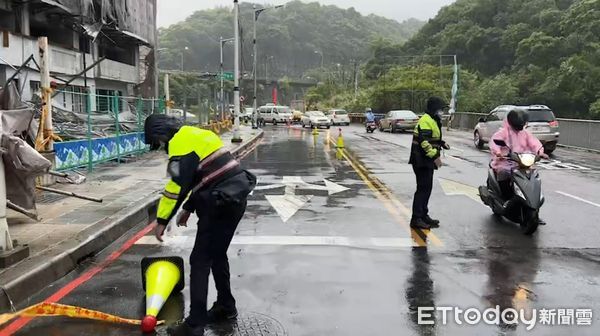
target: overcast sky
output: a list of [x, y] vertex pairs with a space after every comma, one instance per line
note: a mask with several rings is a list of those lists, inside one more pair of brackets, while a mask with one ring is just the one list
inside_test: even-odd
[[[441, 7], [451, 3], [455, 0], [318, 0], [322, 4], [333, 4], [343, 8], [353, 7], [363, 14], [375, 14], [400, 21], [413, 17], [424, 20], [433, 17]], [[158, 0], [158, 26], [163, 27], [183, 20], [188, 16], [195, 11], [201, 9], [212, 8], [216, 6], [231, 6], [234, 0]], [[255, 0], [254, 3], [268, 3], [275, 4], [284, 3], [285, 0], [280, 1], [274, 0], [267, 1], [263, 0]], [[313, 2], [315, 1], [301, 0], [305, 2]]]

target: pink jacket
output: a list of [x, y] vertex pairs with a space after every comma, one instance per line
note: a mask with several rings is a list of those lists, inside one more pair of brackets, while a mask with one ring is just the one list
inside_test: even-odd
[[504, 156], [509, 155], [509, 149], [506, 147], [500, 147], [493, 142], [493, 139], [497, 139], [504, 140], [507, 145], [511, 148], [513, 152], [524, 153], [534, 153], [543, 154], [544, 152], [541, 142], [533, 135], [529, 131], [524, 130], [517, 132], [512, 128], [506, 118], [504, 121], [503, 127], [493, 135], [489, 145], [492, 156], [492, 160], [491, 165], [494, 170], [511, 170], [516, 167], [516, 163], [509, 160], [497, 157], [496, 154], [500, 154]]

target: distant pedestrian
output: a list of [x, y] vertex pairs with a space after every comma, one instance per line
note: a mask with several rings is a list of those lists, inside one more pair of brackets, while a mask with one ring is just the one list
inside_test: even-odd
[[417, 186], [413, 201], [412, 216], [410, 225], [412, 228], [425, 229], [435, 228], [439, 227], [439, 220], [432, 219], [429, 215], [429, 210], [428, 205], [433, 185], [433, 180], [434, 170], [438, 169], [443, 165], [440, 157], [442, 148], [449, 149], [449, 147], [442, 139], [442, 122], [441, 118], [443, 111], [448, 105], [440, 97], [430, 97], [427, 101], [426, 113], [420, 119], [414, 131], [409, 164], [412, 164], [416, 178]]
[[[151, 145], [151, 149], [157, 149], [162, 146], [166, 149], [169, 157], [168, 172], [171, 178], [167, 184], [158, 205], [155, 235], [160, 242], [167, 226], [181, 205], [182, 209], [176, 221], [178, 226], [186, 226], [191, 213], [196, 212], [199, 219], [195, 242], [190, 258], [190, 310], [189, 315], [184, 322], [168, 332], [172, 335], [183, 336], [189, 335], [200, 336], [204, 334], [204, 328], [208, 323], [237, 318], [236, 302], [231, 292], [229, 267], [227, 251], [236, 229], [245, 212], [248, 195], [256, 185], [256, 177], [242, 168], [239, 163], [225, 147], [218, 135], [210, 131], [190, 126], [183, 126], [175, 119], [165, 115], [153, 114], [145, 122], [145, 142]], [[217, 300], [207, 312], [207, 300], [209, 277], [211, 270], [217, 290]]]

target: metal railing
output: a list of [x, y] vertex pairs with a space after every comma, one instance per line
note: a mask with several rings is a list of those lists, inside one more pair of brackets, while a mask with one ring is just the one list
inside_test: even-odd
[[56, 158], [55, 170], [65, 170], [86, 167], [90, 173], [94, 166], [109, 161], [121, 161], [123, 157], [140, 155], [147, 151], [147, 147], [144, 142], [144, 122], [147, 116], [153, 113], [165, 113], [165, 102], [160, 99], [145, 99], [138, 97], [124, 97], [117, 95], [105, 95], [68, 91], [58, 91], [54, 99], [55, 103], [53, 107], [54, 132], [64, 140], [54, 143]]
[[[54, 132], [64, 140], [54, 143], [56, 163], [55, 170], [66, 170], [86, 167], [89, 173], [97, 165], [110, 161], [120, 162], [125, 157], [138, 156], [146, 152], [148, 148], [144, 141], [144, 122], [149, 115], [155, 113], [168, 113], [163, 99], [146, 99], [138, 97], [125, 97], [117, 95], [105, 95], [71, 91], [55, 91], [53, 110]], [[197, 108], [196, 117], [189, 113], [184, 123], [213, 131], [218, 134], [228, 131], [233, 127], [230, 119], [220, 120], [220, 114], [216, 113], [212, 107], [207, 104], [203, 104]], [[169, 115], [183, 119], [183, 115], [173, 113]]]
[[[559, 145], [567, 146], [596, 151], [600, 151], [600, 121], [596, 120], [573, 119], [557, 118], [559, 122], [559, 133], [560, 131]], [[488, 114], [479, 113], [457, 112], [453, 114], [450, 127], [453, 128], [468, 131], [472, 131], [477, 124], [480, 118]]]

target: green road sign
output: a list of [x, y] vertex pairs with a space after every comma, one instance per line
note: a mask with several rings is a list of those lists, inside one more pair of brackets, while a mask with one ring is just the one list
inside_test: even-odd
[[222, 76], [222, 77], [224, 80], [228, 80], [233, 81], [234, 79], [234, 74], [231, 72], [224, 72]]

